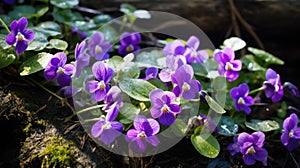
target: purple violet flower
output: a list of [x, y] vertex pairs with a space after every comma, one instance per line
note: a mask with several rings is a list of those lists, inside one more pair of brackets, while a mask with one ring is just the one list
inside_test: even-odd
[[300, 97], [299, 91], [297, 87], [293, 84], [290, 82], [285, 82], [284, 85], [285, 89], [286, 87], [289, 92], [290, 92], [291, 96]]
[[185, 53], [185, 49], [184, 45], [181, 40], [176, 40], [172, 42], [168, 42], [165, 46], [163, 50], [164, 55], [167, 56], [174, 56], [183, 55]]
[[67, 57], [65, 53], [61, 52], [57, 53], [54, 56], [49, 62], [44, 71], [44, 76], [46, 79], [47, 80], [52, 80], [56, 78], [59, 85], [64, 86], [66, 86], [70, 84], [72, 80], [71, 77], [73, 74], [75, 70], [75, 69], [74, 65], [70, 64], [66, 64], [67, 60]]
[[3, 2], [9, 5], [13, 5], [14, 4], [16, 0], [3, 0]]
[[268, 80], [264, 82], [265, 92], [265, 94], [267, 98], [271, 98], [272, 102], [275, 102], [273, 103], [280, 101], [284, 94], [283, 86], [281, 85], [280, 76], [275, 71], [270, 68], [266, 70], [266, 80]]
[[248, 107], [254, 104], [254, 99], [250, 96], [248, 96], [249, 90], [248, 84], [244, 83], [242, 84], [241, 84], [237, 87], [235, 87], [230, 90], [230, 94], [231, 98], [235, 101], [235, 107], [237, 111], [239, 111], [243, 110], [248, 116], [251, 112], [251, 108], [250, 107]]
[[85, 45], [86, 45], [85, 41], [82, 41], [79, 45], [77, 42], [75, 49], [75, 60], [76, 58], [75, 67], [76, 69], [75, 76], [77, 79], [80, 75], [83, 67], [85, 67], [89, 65], [90, 57], [85, 51]]
[[128, 54], [136, 51], [140, 49], [139, 44], [141, 40], [141, 36], [139, 32], [135, 32], [131, 33], [127, 32], [125, 32], [121, 35], [120, 40], [120, 42], [121, 44], [118, 49], [118, 53], [122, 56], [126, 56]]
[[217, 132], [219, 132], [219, 128], [217, 126], [214, 122], [214, 121], [209, 118], [205, 115], [204, 114], [200, 114], [200, 115], [196, 117], [194, 123], [192, 124], [196, 127], [203, 126], [204, 131], [207, 131], [205, 132], [210, 133], [214, 131]]
[[106, 105], [103, 109], [106, 113], [107, 111], [107, 119], [116, 118], [117, 114], [118, 114], [119, 110], [123, 105], [122, 97], [122, 93], [120, 89], [116, 86], [112, 86], [107, 93], [106, 98], [105, 96], [104, 102]]
[[173, 88], [172, 92], [178, 97], [182, 95], [183, 98], [187, 100], [193, 99], [197, 93], [201, 90], [201, 86], [200, 82], [196, 80], [192, 80], [194, 73], [193, 69], [190, 65], [186, 64], [184, 65], [183, 65], [177, 69], [174, 75], [172, 75], [172, 80], [177, 86]]
[[242, 68], [242, 62], [239, 60], [234, 60], [235, 56], [235, 55], [234, 51], [230, 48], [225, 48], [225, 49], [218, 51], [214, 53], [214, 60], [219, 64], [218, 71], [221, 76], [225, 76], [226, 77], [228, 81], [232, 81], [236, 80], [239, 76], [239, 72]]
[[282, 135], [281, 136], [281, 140], [284, 146], [286, 146], [289, 151], [291, 151], [298, 148], [299, 144], [300, 136], [300, 127], [297, 126], [298, 122], [298, 116], [294, 113], [291, 114], [291, 115], [284, 120], [283, 127], [284, 130]]
[[145, 151], [146, 150], [145, 141], [149, 143], [153, 146], [157, 146], [159, 144], [159, 140], [155, 135], [159, 132], [160, 128], [159, 124], [156, 120], [149, 118], [148, 119], [144, 116], [140, 115], [136, 117], [133, 124], [134, 125], [134, 129], [129, 129], [126, 135], [126, 140], [130, 142], [130, 147], [134, 152], [141, 153]]
[[241, 133], [238, 137], [238, 143], [240, 144], [241, 148], [241, 152], [243, 155], [243, 159], [245, 164], [247, 165], [251, 165], [255, 164], [256, 161], [262, 161], [263, 165], [266, 166], [267, 164], [267, 158], [268, 154], [267, 150], [263, 148], [265, 138], [265, 134], [261, 132], [255, 132], [251, 134], [251, 135], [247, 133]]
[[233, 139], [233, 143], [229, 144], [227, 147], [227, 148], [230, 152], [230, 153], [232, 156], [238, 153], [240, 153], [240, 147], [241, 147], [239, 143], [237, 142], [238, 138], [238, 136], [234, 136]]
[[96, 80], [92, 80], [87, 82], [86, 85], [86, 90], [91, 93], [93, 93], [92, 98], [97, 101], [101, 101], [104, 100], [105, 97], [107, 92], [109, 91], [110, 87], [108, 84], [108, 83], [111, 79], [114, 73], [114, 72], [111, 68], [107, 67], [100, 61], [99, 61], [95, 63], [94, 64], [92, 67], [92, 71]]
[[34, 35], [33, 31], [29, 30], [26, 30], [26, 29], [28, 22], [27, 18], [23, 17], [18, 20], [19, 21], [14, 20], [10, 25], [11, 33], [6, 36], [6, 43], [10, 45], [15, 45], [16, 43], [16, 52], [17, 54], [21, 54], [25, 51], [28, 46], [28, 42], [33, 40], [34, 39]]
[[123, 126], [120, 122], [114, 121], [113, 122], [114, 118], [110, 118], [110, 120], [107, 115], [106, 117], [102, 116], [99, 121], [95, 123], [92, 127], [91, 132], [92, 136], [96, 138], [99, 137], [102, 142], [107, 145], [112, 143], [116, 138], [117, 137], [122, 134], [123, 128]]
[[100, 32], [95, 32], [91, 37], [89, 41], [88, 48], [90, 52], [91, 56], [95, 57], [97, 61], [98, 59], [99, 61], [103, 60], [110, 58], [109, 57], [108, 51], [110, 50], [111, 46], [109, 43], [104, 41], [104, 37], [102, 33]]
[[74, 33], [78, 34], [82, 40], [86, 38], [88, 36], [86, 34], [75, 27], [72, 26], [70, 27], [73, 32]]
[[154, 78], [156, 78], [158, 73], [158, 68], [154, 67], [150, 67], [146, 69], [145, 72], [145, 78], [142, 79], [144, 80], [148, 80]]
[[172, 76], [178, 68], [185, 64], [186, 64], [186, 59], [182, 56], [177, 56], [170, 55], [166, 56], [166, 62], [167, 68], [161, 70], [159, 74], [159, 76], [160, 80], [164, 82], [168, 82], [172, 81]]
[[202, 63], [207, 60], [209, 56], [206, 50], [201, 50], [197, 51], [198, 48], [200, 44], [200, 42], [198, 38], [194, 36], [192, 36], [188, 39], [187, 43], [187, 47], [185, 52], [184, 55], [186, 58], [188, 64], [195, 63], [201, 64]]
[[162, 125], [169, 126], [174, 123], [176, 119], [175, 115], [180, 113], [181, 111], [181, 109], [179, 105], [174, 103], [174, 101], [176, 97], [174, 94], [174, 93], [168, 91], [164, 91], [160, 89], [155, 89], [157, 90], [153, 90], [150, 94], [150, 99], [152, 106], [150, 110], [152, 118], [159, 118], [159, 121]]

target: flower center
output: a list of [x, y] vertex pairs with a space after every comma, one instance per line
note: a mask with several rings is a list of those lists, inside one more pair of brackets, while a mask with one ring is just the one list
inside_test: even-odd
[[98, 83], [98, 87], [100, 90], [104, 90], [106, 85], [105, 84], [103, 80]]
[[289, 133], [288, 137], [291, 138], [294, 136], [294, 130], [291, 130]]
[[162, 112], [166, 113], [170, 111], [169, 107], [165, 104], [161, 109]]
[[256, 152], [253, 146], [251, 146], [251, 147], [247, 149], [246, 154], [254, 154]]
[[197, 55], [196, 51], [192, 51], [191, 56], [193, 58], [195, 58]]
[[190, 89], [190, 85], [188, 83], [184, 82], [182, 86], [182, 90], [185, 91], [191, 90]]
[[60, 75], [64, 74], [65, 70], [64, 68], [60, 67], [59, 67], [57, 71], [58, 74]]
[[134, 49], [133, 45], [130, 45], [126, 47], [126, 52], [129, 53], [133, 51]]
[[144, 132], [140, 132], [137, 136], [142, 139], [146, 137], [146, 134]]
[[245, 104], [245, 101], [241, 96], [238, 100], [238, 104], [241, 105]]
[[111, 128], [111, 124], [109, 123], [105, 123], [107, 124], [102, 125], [102, 129], [104, 130], [109, 129]]
[[95, 53], [97, 53], [97, 54], [102, 52], [102, 47], [98, 45], [96, 45], [95, 48]]
[[18, 33], [16, 36], [17, 40], [20, 41], [24, 40], [24, 36], [19, 32]]
[[225, 66], [225, 70], [232, 70], [233, 69], [233, 65], [229, 62], [227, 62]]

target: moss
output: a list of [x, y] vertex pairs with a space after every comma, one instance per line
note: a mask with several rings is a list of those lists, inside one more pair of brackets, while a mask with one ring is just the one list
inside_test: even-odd
[[68, 142], [61, 137], [53, 137], [50, 141], [50, 143], [46, 146], [45, 150], [38, 154], [38, 157], [41, 159], [42, 163], [41, 167], [69, 167], [72, 162], [72, 161], [76, 160], [73, 158], [75, 158], [71, 151], [74, 145], [73, 143], [69, 142]]

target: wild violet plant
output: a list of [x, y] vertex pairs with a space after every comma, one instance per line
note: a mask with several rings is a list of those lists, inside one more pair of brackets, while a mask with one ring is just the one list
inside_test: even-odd
[[[18, 65], [22, 76], [31, 75], [43, 70], [46, 81], [59, 84], [66, 98], [74, 97], [74, 104], [83, 107], [77, 112], [78, 116], [84, 118], [86, 123], [91, 123], [88, 132], [98, 141], [111, 147], [115, 147], [119, 139], [124, 139], [132, 152], [142, 154], [148, 150], [158, 148], [162, 141], [164, 131], [169, 128], [173, 130], [173, 135], [182, 135], [190, 137], [192, 144], [199, 153], [209, 158], [217, 157], [221, 149], [218, 141], [222, 141], [220, 137], [227, 137], [234, 143], [227, 145], [228, 153], [242, 159], [246, 165], [259, 164], [268, 165], [267, 156], [273, 154], [267, 152], [269, 145], [268, 132], [274, 133], [282, 146], [291, 152], [299, 149], [299, 130], [298, 123], [299, 107], [295, 104], [290, 103], [288, 108], [286, 102], [299, 96], [298, 88], [294, 84], [287, 82], [282, 85], [280, 75], [269, 67], [274, 64], [282, 65], [283, 61], [264, 51], [248, 46], [246, 55], [242, 55], [236, 51], [245, 47], [241, 39], [235, 38], [234, 41], [241, 41], [242, 47], [232, 47], [231, 39], [227, 39], [224, 45], [214, 51], [207, 49], [201, 49], [201, 39], [193, 35], [187, 39], [159, 40], [164, 47], [150, 54], [161, 60], [162, 65], [155, 63], [148, 57], [149, 53], [142, 50], [145, 46], [140, 44], [146, 35], [135, 31], [129, 32], [119, 32], [111, 27], [99, 29], [103, 24], [94, 17], [94, 22], [88, 22], [79, 17], [71, 20], [67, 17], [63, 19], [54, 14], [54, 21], [37, 24], [32, 20], [24, 17], [11, 19], [10, 27], [5, 34], [1, 34], [6, 40], [7, 45], [0, 45], [0, 51], [10, 57], [0, 64], [1, 69], [14, 63]], [[263, 104], [271, 105], [275, 103], [279, 104], [278, 114], [274, 114], [274, 119], [262, 120], [253, 118], [252, 114], [258, 113], [256, 108]], [[71, 38], [60, 39], [63, 32], [78, 35], [77, 42], [72, 42]], [[190, 107], [194, 108], [194, 113], [185, 118], [181, 116]], [[126, 16], [130, 17], [134, 16], [135, 12], [123, 9]], [[80, 102], [76, 100], [76, 95], [85, 95]], [[60, 5], [54, 4], [54, 10], [59, 13]], [[214, 118], [215, 113], [223, 116], [218, 120]], [[200, 103], [199, 107], [190, 106], [194, 102]], [[79, 25], [83, 23], [89, 26], [89, 30]], [[14, 1], [4, 1], [11, 5]], [[22, 54], [29, 57], [17, 57]], [[83, 21], [77, 24], [75, 20]], [[140, 63], [152, 64], [146, 66]], [[59, 98], [54, 92], [49, 92]], [[210, 151], [204, 150], [209, 147]], [[32, 16], [31, 18], [43, 16]]]

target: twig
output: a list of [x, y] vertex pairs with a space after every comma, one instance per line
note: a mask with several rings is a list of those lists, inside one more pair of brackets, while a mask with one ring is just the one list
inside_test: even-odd
[[10, 34], [11, 32], [10, 30], [4, 21], [0, 18], [0, 21], [1, 23]]
[[[254, 39], [259, 47], [262, 49], [264, 49], [264, 46], [260, 39], [251, 26], [241, 15], [239, 11], [237, 9], [233, 1], [234, 0], [228, 0], [230, 7], [232, 11], [235, 15], [236, 18], [241, 24], [249, 33]], [[235, 23], [233, 22], [233, 24], [237, 24]]]
[[241, 37], [240, 31], [237, 20], [236, 19], [235, 6], [233, 2], [233, 0], [228, 0], [230, 7], [231, 17], [232, 23], [232, 27], [235, 35], [239, 37]]
[[295, 159], [293, 155], [289, 150], [289, 153], [291, 157], [297, 168], [299, 168], [299, 166], [296, 159]]

